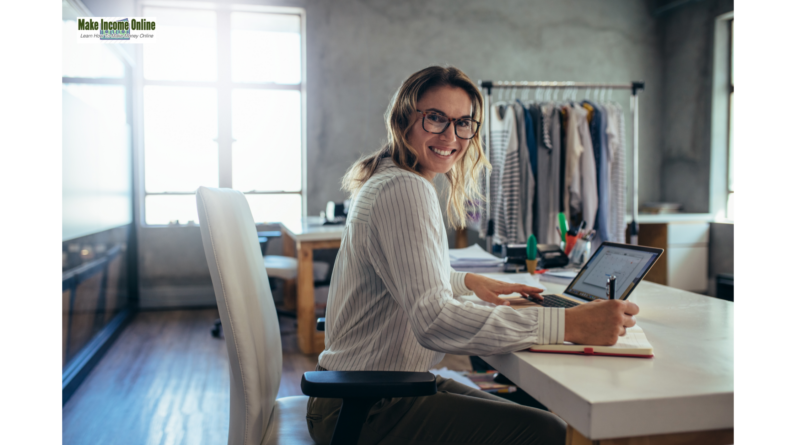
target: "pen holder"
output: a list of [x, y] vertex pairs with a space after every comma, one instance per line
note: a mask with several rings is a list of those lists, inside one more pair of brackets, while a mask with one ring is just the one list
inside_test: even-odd
[[535, 274], [536, 269], [538, 260], [536, 259], [532, 259], [534, 260], [525, 260], [527, 271], [531, 274]]
[[589, 259], [590, 255], [591, 242], [586, 240], [582, 239], [578, 239], [568, 256], [571, 264], [578, 267], [583, 265]]

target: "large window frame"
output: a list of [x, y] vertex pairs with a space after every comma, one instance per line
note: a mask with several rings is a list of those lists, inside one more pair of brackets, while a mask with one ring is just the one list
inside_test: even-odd
[[[232, 156], [234, 140], [232, 136], [232, 97], [234, 89], [287, 90], [299, 91], [300, 95], [301, 117], [301, 186], [299, 191], [241, 191], [246, 195], [299, 195], [301, 199], [301, 215], [295, 215], [304, 218], [307, 213], [307, 153], [306, 44], [306, 13], [303, 8], [293, 7], [183, 2], [148, 0], [139, 0], [136, 8], [138, 16], [144, 16], [145, 7], [166, 7], [171, 9], [204, 10], [215, 11], [217, 21], [217, 79], [213, 81], [181, 81], [149, 80], [144, 78], [143, 69], [143, 48], [138, 48], [135, 75], [137, 98], [143, 104], [143, 91], [145, 86], [173, 86], [214, 88], [217, 92], [218, 104], [217, 114], [218, 122], [218, 165], [219, 181], [217, 188], [233, 188], [232, 167]], [[301, 55], [301, 79], [299, 84], [257, 83], [249, 82], [233, 82], [231, 66], [231, 16], [232, 12], [245, 12], [294, 15], [299, 17], [300, 25]], [[141, 198], [138, 202], [141, 227], [164, 227], [189, 226], [183, 220], [178, 224], [147, 224], [146, 219], [146, 197], [161, 195], [194, 195], [196, 192], [147, 192], [145, 181], [145, 151], [142, 146], [138, 160], [139, 169], [137, 190]], [[142, 123], [143, 121], [143, 107], [138, 107]], [[277, 221], [257, 221], [269, 223]]]
[[727, 219], [734, 220], [734, 176], [733, 172], [734, 166], [734, 149], [733, 145], [734, 139], [733, 135], [734, 97], [734, 70], [733, 66], [734, 62], [734, 18], [730, 18], [728, 21], [729, 44], [728, 51], [729, 64], [728, 69], [729, 73], [728, 128], [728, 132], [727, 155], [728, 159], [727, 174], [727, 207], [725, 215]]
[[734, 188], [731, 182], [733, 149], [731, 136], [732, 128], [732, 113], [734, 94], [734, 85], [732, 65], [732, 37], [734, 13], [730, 11], [715, 18], [714, 29], [713, 78], [712, 87], [711, 129], [710, 212], [716, 221], [731, 221], [732, 217], [730, 210], [731, 199], [734, 194]]

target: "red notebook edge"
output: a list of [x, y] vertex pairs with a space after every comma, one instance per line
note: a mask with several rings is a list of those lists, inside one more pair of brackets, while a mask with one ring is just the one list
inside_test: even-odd
[[584, 351], [564, 351], [542, 350], [534, 350], [529, 348], [528, 351], [535, 353], [543, 353], [566, 354], [575, 355], [598, 356], [628, 357], [633, 358], [653, 358], [654, 354], [647, 355], [633, 354], [621, 354], [605, 353], [593, 352], [593, 348], [585, 348]]

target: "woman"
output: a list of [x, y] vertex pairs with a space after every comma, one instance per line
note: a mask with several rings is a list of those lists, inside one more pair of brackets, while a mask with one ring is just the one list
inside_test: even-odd
[[[408, 78], [395, 95], [385, 117], [389, 140], [382, 149], [352, 165], [344, 179], [344, 186], [352, 195], [352, 203], [333, 273], [327, 307], [325, 349], [319, 357], [319, 370], [428, 371], [448, 353], [470, 355], [491, 355], [524, 349], [532, 345], [587, 339], [597, 342], [610, 342], [613, 335], [620, 334], [615, 317], [608, 321], [593, 317], [584, 324], [581, 311], [537, 307], [514, 310], [497, 297], [514, 292], [541, 299], [538, 288], [496, 281], [479, 275], [456, 272], [450, 268], [446, 231], [432, 179], [442, 173], [448, 180], [447, 211], [453, 226], [464, 227], [466, 219], [465, 203], [479, 198], [477, 184], [483, 170], [490, 167], [481, 148], [480, 124], [483, 114], [483, 99], [476, 85], [462, 71], [452, 67], [427, 67]], [[564, 444], [566, 424], [552, 413], [515, 404], [447, 379], [437, 378], [438, 394], [426, 397], [382, 399], [371, 410], [359, 443], [377, 444], [438, 443], [519, 444]], [[342, 400], [309, 398], [307, 417], [310, 434], [319, 445], [330, 441]], [[454, 296], [472, 293], [496, 306], [460, 302]], [[633, 326], [619, 317], [618, 325]]]

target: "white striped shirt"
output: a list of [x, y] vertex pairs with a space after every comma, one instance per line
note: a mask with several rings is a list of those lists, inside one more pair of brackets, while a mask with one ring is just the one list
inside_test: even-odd
[[453, 271], [450, 266], [446, 234], [438, 198], [431, 182], [416, 174], [399, 168], [388, 158], [383, 159], [375, 175], [364, 184], [352, 204], [333, 271], [326, 312], [325, 347], [319, 358], [319, 365], [330, 370], [427, 371], [441, 360], [444, 354], [488, 355], [506, 353], [527, 348], [533, 344], [563, 343], [564, 309], [534, 307], [518, 309], [460, 301], [457, 296], [471, 294], [464, 284], [465, 273]]

